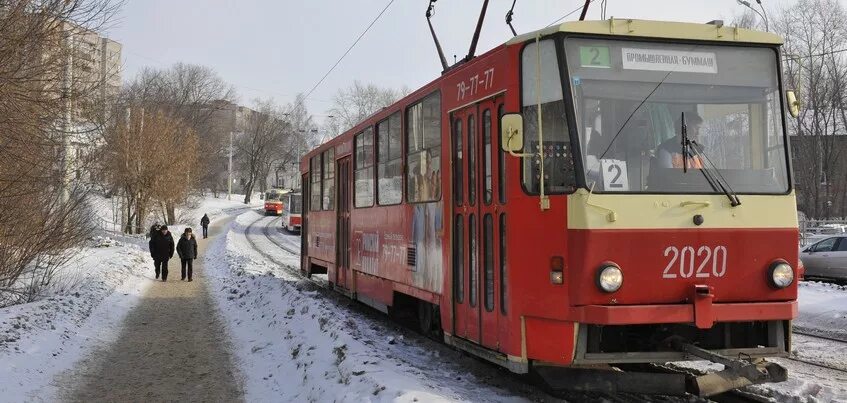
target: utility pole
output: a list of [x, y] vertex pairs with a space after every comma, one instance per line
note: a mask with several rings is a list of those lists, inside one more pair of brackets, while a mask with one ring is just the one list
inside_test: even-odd
[[227, 200], [231, 200], [232, 188], [232, 169], [233, 147], [233, 137], [234, 133], [232, 130], [230, 133], [229, 162], [228, 163], [228, 191]]

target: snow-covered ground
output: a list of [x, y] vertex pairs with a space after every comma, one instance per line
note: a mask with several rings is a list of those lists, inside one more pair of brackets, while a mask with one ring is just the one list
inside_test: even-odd
[[[509, 376], [486, 365], [484, 370], [474, 370], [474, 362], [445, 347], [400, 328], [339, 296], [324, 291], [285, 270], [280, 264], [295, 266], [299, 259], [265, 240], [261, 227], [267, 225], [279, 226], [278, 220], [263, 217], [251, 210], [231, 222], [227, 236], [216, 239], [210, 247], [206, 260], [208, 275], [212, 277], [211, 289], [228, 326], [237, 363], [241, 369], [247, 401], [399, 401], [524, 401], [525, 397], [498, 387], [509, 383]], [[247, 236], [277, 263], [273, 262], [252, 248]], [[273, 230], [269, 231], [273, 237], [296, 237]], [[248, 226], [256, 220], [260, 221], [246, 234]]]
[[133, 307], [150, 283], [144, 277], [152, 277], [153, 265], [148, 253], [135, 239], [126, 239], [122, 242], [100, 238], [91, 241], [90, 245], [81, 248], [78, 255], [64, 267], [50, 296], [35, 302], [0, 309], [0, 401], [50, 401], [55, 399], [53, 380], [56, 375], [72, 367], [92, 346], [108, 343], [117, 336], [122, 318]]

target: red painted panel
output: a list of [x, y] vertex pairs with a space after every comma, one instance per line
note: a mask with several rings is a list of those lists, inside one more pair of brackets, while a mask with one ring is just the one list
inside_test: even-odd
[[540, 318], [525, 317], [526, 329], [527, 358], [532, 359], [556, 363], [570, 363], [573, 359], [573, 351], [575, 340], [574, 324], [571, 322], [553, 321]]
[[[797, 296], [796, 283], [786, 289], [776, 290], [768, 286], [767, 269], [776, 258], [796, 263], [798, 256], [798, 234], [796, 229], [670, 229], [666, 230], [611, 230], [597, 231], [571, 230], [568, 280], [571, 285], [571, 305], [606, 304], [620, 305], [678, 303], [691, 300], [694, 285], [707, 285], [714, 288], [714, 302], [783, 301], [795, 300]], [[596, 269], [606, 261], [616, 262], [625, 274], [622, 289], [612, 293], [603, 293], [595, 284]]]
[[359, 272], [354, 272], [355, 278], [356, 290], [357, 294], [361, 294], [389, 306], [392, 304], [393, 294], [393, 283], [384, 279]]

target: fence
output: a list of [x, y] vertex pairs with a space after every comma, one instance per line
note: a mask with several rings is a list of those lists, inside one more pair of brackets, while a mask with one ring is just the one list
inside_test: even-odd
[[800, 245], [805, 246], [813, 243], [825, 238], [837, 235], [847, 235], [847, 220], [799, 220]]

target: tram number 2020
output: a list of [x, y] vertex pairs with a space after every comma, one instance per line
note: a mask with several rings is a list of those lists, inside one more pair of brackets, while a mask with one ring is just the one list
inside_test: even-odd
[[713, 247], [701, 246], [697, 248], [690, 246], [686, 246], [679, 248], [675, 246], [668, 246], [664, 251], [664, 256], [669, 259], [667, 265], [664, 270], [662, 277], [667, 279], [680, 278], [689, 278], [693, 277], [698, 278], [722, 277], [726, 274], [727, 268], [727, 248], [724, 246], [717, 246]]

